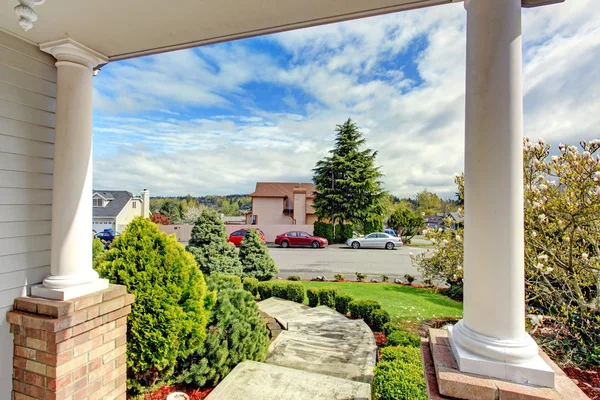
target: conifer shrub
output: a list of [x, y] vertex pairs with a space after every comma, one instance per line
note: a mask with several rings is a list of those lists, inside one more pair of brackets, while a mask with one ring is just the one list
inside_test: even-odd
[[374, 332], [380, 332], [383, 330], [383, 326], [390, 321], [390, 316], [388, 312], [382, 309], [378, 309], [380, 310], [374, 310], [371, 315], [372, 324]]
[[382, 350], [382, 359], [375, 368], [372, 389], [372, 396], [374, 400], [425, 400], [428, 398], [421, 360], [420, 349], [415, 348], [395, 347], [389, 347]]
[[387, 337], [387, 346], [397, 346], [420, 347], [420, 338], [417, 334], [401, 329], [392, 331]]
[[235, 246], [228, 242], [228, 235], [225, 227], [219, 215], [214, 211], [205, 208], [197, 219], [191, 233], [191, 237], [187, 249], [195, 258], [202, 271], [206, 274], [210, 274], [214, 272], [230, 275], [242, 276], [242, 267]]
[[317, 307], [319, 304], [319, 290], [316, 288], [309, 288], [307, 291], [308, 302], [310, 307]]
[[279, 272], [272, 257], [270, 255], [267, 246], [261, 239], [257, 231], [253, 229], [249, 229], [246, 233], [240, 245], [239, 258], [241, 262], [243, 275], [256, 278], [260, 281], [266, 281], [271, 279]]
[[128, 386], [132, 395], [141, 393], [144, 388], [162, 382], [171, 377], [178, 362], [184, 359], [203, 346], [206, 335], [206, 325], [209, 318], [209, 309], [213, 302], [207, 294], [206, 284], [202, 274], [193, 257], [177, 242], [176, 238], [159, 231], [158, 226], [148, 219], [139, 217], [134, 219], [120, 236], [116, 238], [96, 268], [100, 276], [108, 279], [113, 283], [127, 286], [128, 292], [136, 296], [127, 322], [128, 334], [127, 352]]
[[296, 275], [292, 275], [288, 277], [287, 280], [292, 281], [299, 281], [301, 280], [300, 276]]
[[262, 301], [270, 297], [275, 297], [300, 303], [303, 303], [305, 295], [305, 290], [303, 285], [297, 282], [283, 281], [270, 281], [266, 282], [259, 282], [258, 288]]
[[349, 311], [349, 305], [354, 299], [351, 295], [345, 294], [336, 294], [335, 303], [335, 307], [336, 311], [344, 315], [346, 315]]
[[372, 316], [374, 311], [381, 309], [381, 305], [377, 302], [372, 300], [355, 300], [350, 303], [349, 306], [351, 317], [356, 319], [361, 318], [368, 324], [372, 326], [373, 320]]
[[209, 385], [213, 386], [217, 384], [239, 363], [246, 360], [264, 362], [270, 342], [269, 335], [265, 322], [260, 313], [253, 296], [237, 281], [221, 275], [213, 274], [207, 278], [209, 290], [216, 292], [216, 301], [213, 307], [204, 347], [193, 354], [186, 362], [183, 374], [183, 379], [186, 383], [201, 386]]
[[95, 238], [93, 239], [92, 248], [92, 260], [93, 264], [99, 262], [105, 250], [105, 246], [99, 238]]
[[243, 279], [243, 285], [244, 289], [251, 293], [253, 296], [257, 297], [259, 294], [258, 287], [259, 281], [255, 278], [246, 277], [244, 278]]
[[337, 289], [333, 287], [324, 287], [326, 288], [321, 288], [318, 292], [319, 297], [319, 301], [322, 306], [327, 306], [333, 309], [335, 308], [335, 303], [336, 299]]

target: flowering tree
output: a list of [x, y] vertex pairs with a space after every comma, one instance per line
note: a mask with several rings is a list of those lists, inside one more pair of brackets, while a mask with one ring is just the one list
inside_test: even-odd
[[207, 208], [203, 206], [199, 206], [197, 207], [188, 207], [187, 211], [184, 212], [182, 219], [182, 223], [187, 224], [195, 224], [198, 219], [202, 214], [202, 212]]

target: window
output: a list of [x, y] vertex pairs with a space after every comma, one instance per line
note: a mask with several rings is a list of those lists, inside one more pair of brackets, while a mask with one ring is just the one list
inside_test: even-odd
[[297, 237], [297, 233], [295, 232], [289, 232], [285, 235], [288, 237]]
[[366, 239], [373, 239], [377, 238], [377, 234], [375, 233], [373, 233], [368, 235], [367, 234]]
[[133, 201], [132, 204], [132, 208], [135, 209], [136, 209], [137, 202], [135, 201]]
[[307, 238], [310, 236], [305, 232], [298, 232], [297, 235], [298, 233], [298, 237]]
[[93, 201], [93, 207], [103, 207], [103, 201], [102, 199], [98, 199], [94, 198]]
[[242, 231], [237, 231], [233, 233], [233, 236], [244, 236], [246, 232], [245, 230], [240, 230]]

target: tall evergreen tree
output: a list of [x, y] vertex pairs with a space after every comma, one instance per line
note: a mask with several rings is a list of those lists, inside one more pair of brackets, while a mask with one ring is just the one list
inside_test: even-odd
[[240, 245], [239, 258], [241, 262], [244, 276], [249, 277], [256, 278], [261, 281], [270, 280], [279, 272], [274, 260], [270, 255], [267, 246], [261, 239], [258, 233], [255, 229], [249, 229], [246, 233]]
[[215, 211], [204, 209], [198, 218], [191, 233], [191, 238], [188, 245], [187, 250], [194, 255], [198, 264], [203, 272], [207, 274], [214, 272], [240, 276], [242, 275], [242, 267], [237, 252], [234, 245], [228, 242], [228, 235], [225, 227], [220, 217]]
[[336, 127], [336, 136], [334, 149], [330, 150], [331, 155], [318, 162], [313, 170], [313, 180], [317, 189], [313, 203], [317, 216], [321, 219], [331, 218], [333, 224], [338, 221], [346, 221], [363, 224], [367, 223], [375, 218], [380, 218], [384, 212], [383, 199], [385, 194], [380, 179], [383, 175], [375, 163], [377, 152], [367, 148], [363, 150], [366, 140], [355, 123], [349, 118], [345, 123]]

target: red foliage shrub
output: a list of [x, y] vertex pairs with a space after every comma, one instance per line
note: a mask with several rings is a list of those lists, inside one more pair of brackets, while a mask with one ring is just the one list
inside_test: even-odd
[[187, 394], [190, 398], [190, 400], [203, 400], [209, 395], [213, 388], [189, 388], [185, 386], [179, 385], [175, 385], [171, 386], [165, 385], [154, 391], [148, 394], [144, 398], [144, 400], [164, 400], [170, 394], [174, 392], [183, 392]]
[[170, 225], [171, 223], [168, 217], [162, 214], [158, 213], [155, 213], [150, 216], [151, 221], [159, 225]]

